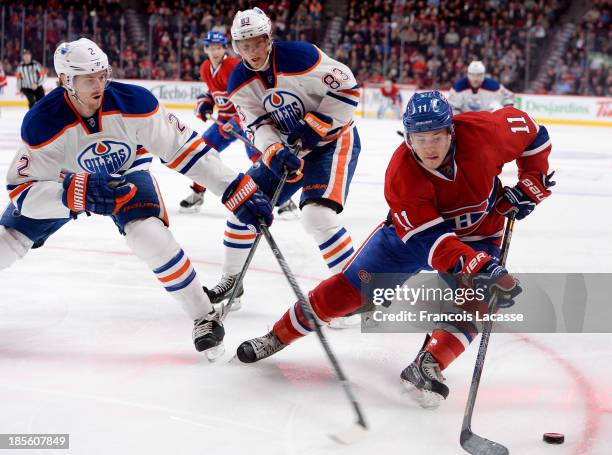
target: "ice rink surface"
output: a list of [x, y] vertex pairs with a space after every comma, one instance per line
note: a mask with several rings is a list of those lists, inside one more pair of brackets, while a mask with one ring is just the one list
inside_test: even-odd
[[[363, 405], [371, 430], [367, 439], [352, 447], [337, 446], [325, 435], [350, 425], [353, 415], [315, 336], [304, 339], [264, 362], [246, 366], [229, 361], [241, 341], [264, 334], [295, 299], [266, 244], [262, 242], [247, 278], [243, 309], [230, 315], [226, 322], [226, 355], [213, 365], [194, 350], [191, 340], [192, 323], [162, 288], [145, 265], [133, 257], [110, 219], [83, 216], [65, 226], [42, 247], [0, 274], [0, 433], [70, 433], [70, 451], [40, 451], [40, 453], [109, 454], [383, 454], [460, 454], [459, 432], [477, 348], [477, 342], [445, 372], [451, 395], [436, 411], [423, 411], [411, 401], [398, 380], [400, 371], [412, 361], [422, 342], [422, 334], [361, 334], [359, 329], [326, 332]], [[611, 455], [612, 451], [612, 334], [493, 334], [473, 419], [474, 432], [507, 445], [513, 455]], [[516, 224], [507, 267], [514, 272], [612, 272], [612, 178], [612, 136], [609, 127], [548, 126], [553, 143], [552, 168], [556, 169], [554, 193], [527, 219]], [[362, 149], [343, 219], [357, 247], [387, 213], [382, 184], [388, 160], [401, 139], [394, 132], [402, 126], [398, 120], [358, 120]], [[178, 214], [178, 202], [188, 194], [189, 180], [156, 163], [153, 167], [171, 217], [171, 229], [197, 269], [202, 283], [213, 286], [220, 275], [225, 209], [210, 193], [200, 214]], [[299, 221], [276, 220], [271, 231], [306, 291], [328, 275], [314, 242], [303, 230]], [[23, 110], [4, 108], [0, 117], [0, 173], [2, 180], [18, 146]], [[249, 166], [242, 144], [234, 144], [221, 155], [237, 171]], [[542, 442], [543, 432], [560, 432], [566, 435], [565, 445], [551, 447]], [[186, 110], [177, 114], [200, 132], [205, 126]], [[505, 183], [513, 183], [516, 170], [508, 165], [502, 176]], [[4, 207], [9, 197], [2, 190], [0, 200]]]

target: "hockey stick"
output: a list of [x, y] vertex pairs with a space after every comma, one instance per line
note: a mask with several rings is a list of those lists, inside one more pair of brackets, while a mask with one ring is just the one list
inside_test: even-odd
[[[248, 255], [233, 288], [227, 303], [222, 305], [221, 321], [225, 320], [230, 311], [240, 286], [254, 256], [256, 250], [261, 239], [261, 233], [257, 233]], [[277, 202], [288, 177], [288, 171], [285, 171], [270, 201], [271, 206], [274, 207]]]
[[[224, 321], [230, 311], [241, 284], [253, 258], [256, 251], [262, 235], [258, 233], [250, 249], [247, 257], [233, 288], [227, 303], [222, 305], [221, 316], [221, 321]], [[282, 191], [288, 178], [289, 171], [285, 170], [270, 201], [271, 206], [275, 207]], [[257, 151], [260, 155], [262, 154], [255, 146], [252, 142], [240, 135], [232, 128], [228, 131], [231, 135], [240, 140]], [[293, 147], [294, 154], [298, 154], [301, 150], [301, 141], [296, 141]], [[205, 118], [212, 120], [221, 127], [225, 125], [208, 113]]]
[[[493, 323], [490, 316], [496, 311], [497, 293], [495, 293], [491, 299], [488, 310], [489, 318], [484, 324], [469, 393], [466, 405], [460, 436], [460, 443], [462, 448], [467, 452], [474, 455], [509, 455], [509, 450], [501, 444], [482, 437], [474, 433], [471, 428], [471, 424], [475, 403], [483, 368]], [[515, 218], [515, 213], [511, 212], [508, 220], [506, 224], [500, 257], [500, 265], [504, 266], [507, 258], [509, 246], [513, 230]]]
[[318, 337], [342, 387], [355, 413], [357, 420], [355, 424], [348, 429], [328, 435], [335, 441], [344, 444], [352, 444], [364, 438], [368, 429], [365, 419], [360, 406], [355, 397], [349, 382], [346, 377], [322, 330], [315, 316], [309, 301], [303, 293], [284, 257], [266, 225], [260, 221], [260, 229], [267, 241], [283, 272], [294, 292], [298, 300], [302, 312], [305, 316], [310, 326], [314, 328]]
[[211, 120], [221, 129], [225, 132], [231, 135], [242, 142], [246, 145], [252, 148], [257, 151], [260, 155], [262, 154], [249, 139], [246, 138], [237, 133], [233, 128], [234, 127], [230, 128], [226, 131], [224, 127], [227, 123], [223, 123], [209, 113], [206, 113], [206, 120]]

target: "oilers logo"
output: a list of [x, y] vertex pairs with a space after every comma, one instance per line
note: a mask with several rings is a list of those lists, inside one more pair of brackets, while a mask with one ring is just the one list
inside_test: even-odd
[[264, 98], [263, 103], [264, 108], [269, 114], [280, 132], [284, 134], [288, 134], [293, 130], [300, 120], [302, 120], [305, 114], [305, 110], [304, 105], [301, 99], [292, 93], [285, 91], [276, 91], [269, 94]]
[[104, 140], [90, 145], [78, 155], [77, 160], [80, 167], [84, 170], [90, 173], [98, 173], [113, 174], [120, 170], [122, 166], [126, 164], [130, 158], [132, 154], [130, 147], [126, 143], [110, 140]]

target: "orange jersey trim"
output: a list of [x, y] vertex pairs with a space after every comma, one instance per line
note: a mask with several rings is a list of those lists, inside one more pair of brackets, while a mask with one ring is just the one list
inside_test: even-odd
[[187, 156], [201, 144], [204, 142], [202, 138], [200, 138], [195, 141], [176, 159], [171, 163], [166, 166], [171, 169], [175, 169], [185, 158]]
[[14, 189], [9, 193], [9, 197], [12, 201], [16, 198], [27, 189], [32, 186], [34, 182], [26, 182], [28, 183], [21, 184]]

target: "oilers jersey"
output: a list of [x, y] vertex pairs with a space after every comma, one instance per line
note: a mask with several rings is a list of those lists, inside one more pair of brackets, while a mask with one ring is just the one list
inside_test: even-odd
[[494, 111], [506, 106], [514, 105], [513, 94], [501, 84], [493, 79], [486, 76], [480, 88], [474, 89], [470, 84], [467, 76], [464, 76], [454, 84], [449, 93], [448, 100], [452, 107], [455, 114], [463, 112], [490, 111]]
[[166, 112], [151, 92], [138, 86], [110, 81], [104, 92], [101, 108], [90, 118], [84, 118], [77, 112], [65, 89], [58, 87], [48, 94], [27, 113], [22, 123], [21, 136], [23, 142], [8, 170], [7, 187], [11, 201], [24, 216], [36, 219], [56, 219], [69, 217], [70, 211], [62, 202], [63, 189], [60, 177], [61, 171], [115, 174], [121, 175], [149, 168], [154, 156], [159, 157], [166, 166], [204, 185], [216, 194], [221, 194], [237, 174], [222, 163], [217, 152], [205, 144], [200, 135], [182, 123], [174, 114]]
[[333, 119], [332, 127], [316, 146], [321, 147], [329, 144], [354, 127], [353, 116], [360, 98], [359, 87], [350, 69], [345, 65], [329, 57], [314, 45], [306, 42], [273, 42], [270, 58], [270, 69], [266, 71], [251, 71], [242, 62], [237, 65], [230, 77], [228, 85], [228, 93], [248, 134], [252, 134], [256, 147], [260, 150], [264, 150], [273, 143], [284, 142], [287, 136], [308, 112], [316, 111], [329, 116]]

